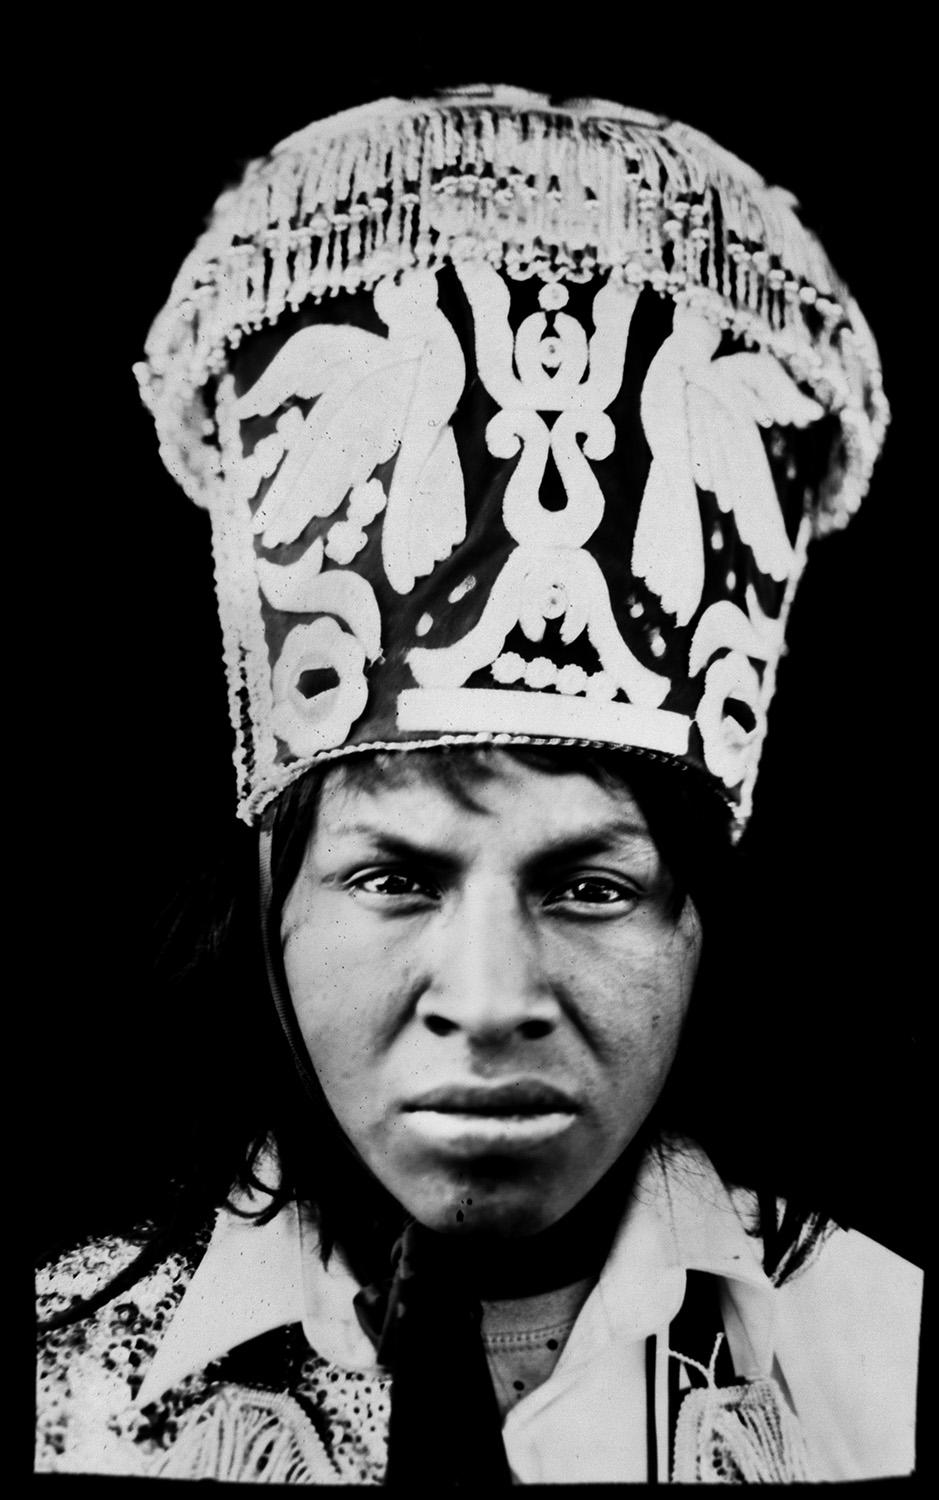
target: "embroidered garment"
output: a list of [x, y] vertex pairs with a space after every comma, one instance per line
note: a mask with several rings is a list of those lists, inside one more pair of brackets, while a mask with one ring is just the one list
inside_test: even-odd
[[[503, 1438], [512, 1475], [520, 1482], [644, 1482], [648, 1472], [646, 1390], [649, 1340], [658, 1346], [652, 1383], [659, 1474], [677, 1479], [851, 1479], [903, 1474], [912, 1471], [920, 1272], [856, 1232], [834, 1231], [804, 1267], [778, 1288], [763, 1272], [752, 1224], [752, 1194], [726, 1190], [701, 1152], [684, 1148], [647, 1157], [610, 1255], [546, 1381], [519, 1398], [504, 1417]], [[91, 1317], [45, 1336], [40, 1349], [37, 1467], [45, 1471], [208, 1477], [261, 1482], [382, 1482], [390, 1388], [351, 1304], [358, 1286], [335, 1256], [326, 1271], [318, 1259], [313, 1227], [286, 1211], [262, 1229], [222, 1212], [206, 1251], [199, 1243], [171, 1258]], [[716, 1286], [734, 1380], [728, 1387], [697, 1375], [680, 1401], [674, 1455], [668, 1453], [667, 1337], [695, 1270]], [[129, 1261], [134, 1247], [107, 1239], [68, 1255], [40, 1276], [40, 1316], [49, 1315], [75, 1294], [87, 1295]]]

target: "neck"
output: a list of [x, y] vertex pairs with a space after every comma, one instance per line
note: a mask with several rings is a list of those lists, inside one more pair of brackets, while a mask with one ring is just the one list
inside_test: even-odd
[[594, 1189], [561, 1220], [539, 1234], [506, 1240], [489, 1235], [459, 1237], [428, 1234], [437, 1263], [485, 1302], [530, 1297], [586, 1280], [595, 1280], [607, 1258], [614, 1235], [620, 1223], [635, 1176], [638, 1156], [631, 1149], [621, 1158]]

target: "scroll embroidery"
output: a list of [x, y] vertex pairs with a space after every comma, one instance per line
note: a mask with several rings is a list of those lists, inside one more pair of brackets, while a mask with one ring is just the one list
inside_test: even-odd
[[748, 614], [726, 599], [705, 609], [693, 636], [689, 654], [689, 673], [694, 678], [719, 651], [726, 652], [713, 661], [707, 671], [695, 718], [701, 733], [706, 766], [729, 787], [740, 785], [755, 762], [766, 731], [766, 703], [761, 678], [753, 664], [753, 660], [765, 663], [778, 655], [782, 647], [782, 623], [763, 614], [752, 585], [747, 590]]
[[[509, 321], [510, 291], [491, 265], [468, 262], [456, 268], [474, 316], [477, 365], [483, 384], [501, 409], [486, 426], [486, 442], [495, 457], [520, 456], [503, 496], [503, 521], [516, 546], [496, 580], [479, 621], [462, 640], [448, 647], [411, 649], [407, 659], [418, 685], [435, 689], [460, 687], [474, 672], [495, 662], [516, 623], [531, 641], [542, 640], [547, 619], [559, 618], [562, 642], [570, 645], [585, 629], [608, 678], [634, 702], [653, 708], [661, 704], [671, 687], [669, 679], [646, 668], [630, 651], [616, 625], [605, 578], [597, 562], [584, 548], [603, 518], [604, 497], [590, 463], [612, 453], [616, 434], [606, 410], [621, 386], [628, 331], [639, 292], [613, 277], [597, 292], [593, 305], [594, 333], [589, 343], [582, 325], [562, 311], [568, 300], [567, 289], [555, 282], [543, 285], [538, 299], [543, 310], [524, 319], [514, 339]], [[555, 459], [568, 502], [554, 512], [541, 505], [539, 493], [549, 455]], [[557, 412], [557, 419], [549, 429], [540, 412]], [[550, 332], [547, 313], [555, 318]]]

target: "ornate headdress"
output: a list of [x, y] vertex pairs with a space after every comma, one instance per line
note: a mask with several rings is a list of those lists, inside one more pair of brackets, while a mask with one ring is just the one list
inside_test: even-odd
[[153, 327], [139, 374], [167, 465], [191, 497], [210, 508], [242, 815], [249, 820], [312, 763], [366, 749], [488, 742], [627, 746], [700, 770], [746, 820], [789, 607], [812, 535], [844, 524], [864, 495], [887, 421], [876, 349], [860, 313], [788, 196], [692, 128], [598, 100], [559, 105], [516, 89], [481, 88], [428, 100], [387, 100], [322, 121], [287, 139], [222, 197]]

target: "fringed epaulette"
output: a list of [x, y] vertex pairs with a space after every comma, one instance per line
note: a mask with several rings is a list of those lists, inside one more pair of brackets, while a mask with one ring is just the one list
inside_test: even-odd
[[341, 1476], [307, 1414], [291, 1394], [223, 1384], [189, 1413], [170, 1448], [151, 1465], [151, 1477], [193, 1480], [207, 1479], [218, 1481], [310, 1484], [337, 1483]]
[[[84, 1316], [79, 1305], [74, 1316], [39, 1333], [35, 1467], [37, 1471], [175, 1478], [210, 1478], [245, 1482], [342, 1483], [378, 1482], [384, 1469], [390, 1381], [358, 1371], [345, 1372], [312, 1352], [299, 1328], [283, 1328], [239, 1346], [222, 1360], [186, 1377], [156, 1400], [141, 1406], [136, 1399], [161, 1341], [191, 1281], [208, 1236], [202, 1234]], [[78, 1246], [42, 1270], [37, 1279], [41, 1322], [99, 1295], [131, 1264], [140, 1247], [132, 1241], [111, 1237]]]

